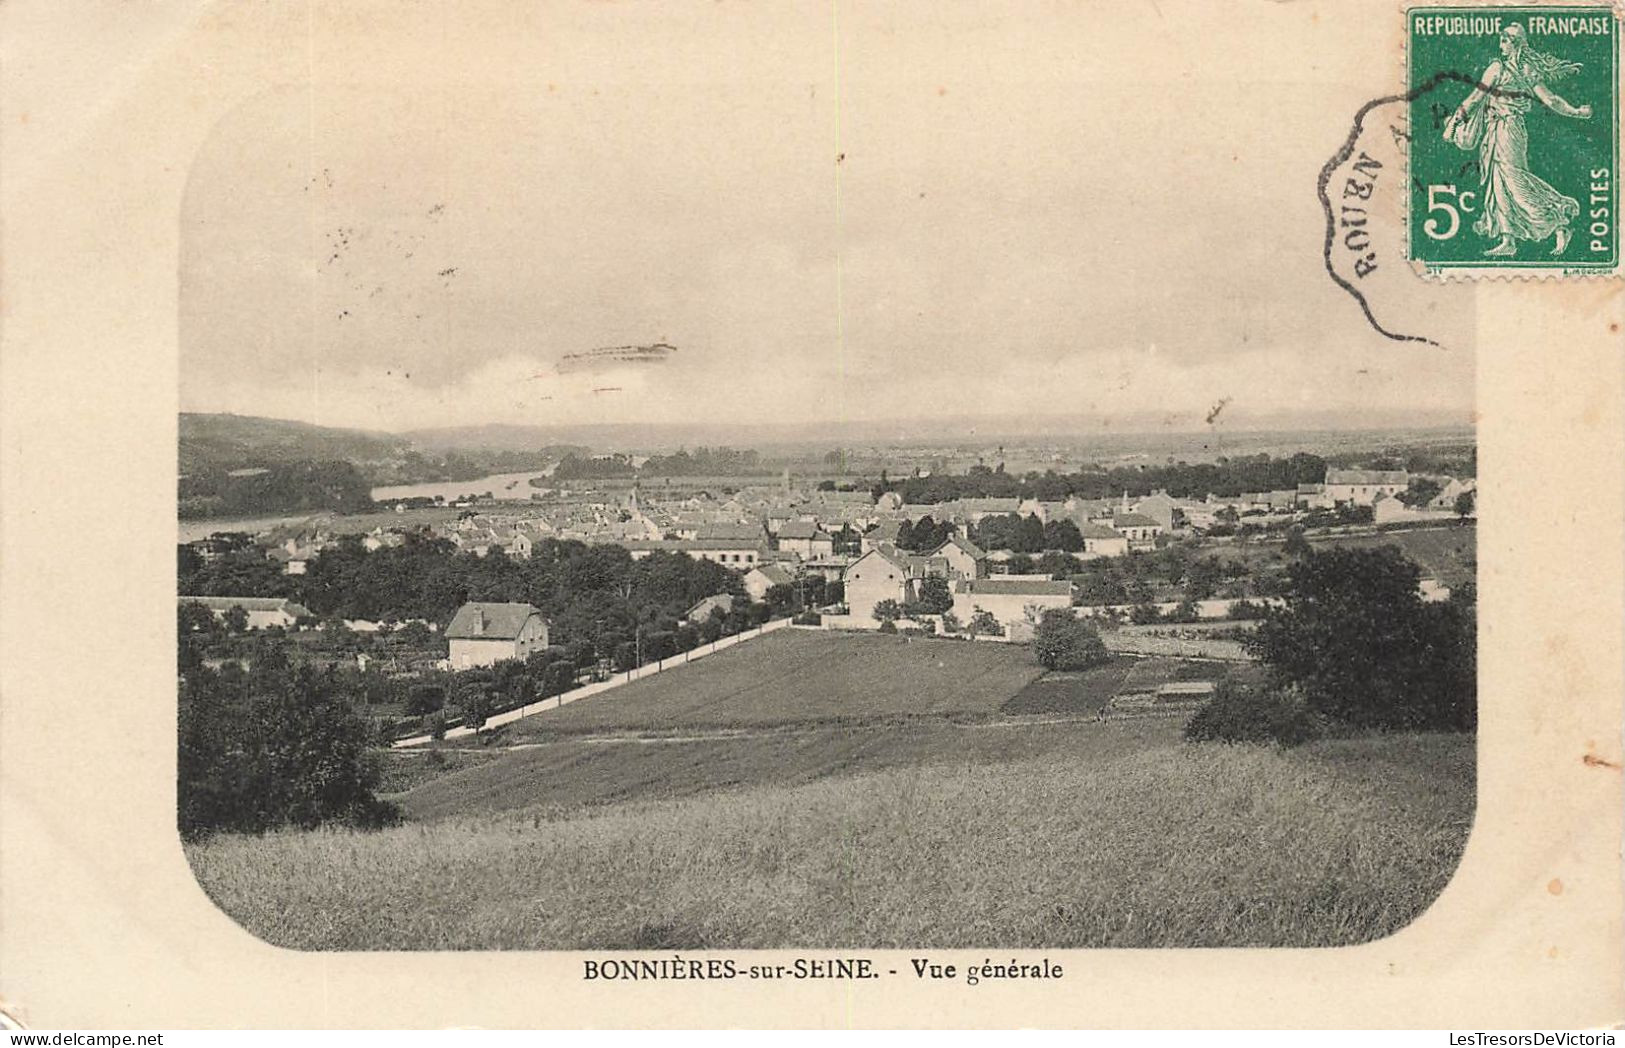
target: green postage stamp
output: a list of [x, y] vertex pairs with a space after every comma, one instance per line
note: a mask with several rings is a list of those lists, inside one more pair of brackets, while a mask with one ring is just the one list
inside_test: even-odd
[[1526, 6], [1418, 7], [1407, 9], [1409, 140], [1408, 250], [1412, 260], [1430, 273], [1618, 273], [1620, 261], [1619, 208], [1619, 15], [1609, 6]]

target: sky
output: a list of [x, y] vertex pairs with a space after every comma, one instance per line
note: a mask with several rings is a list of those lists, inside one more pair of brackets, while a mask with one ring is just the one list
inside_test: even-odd
[[[496, 423], [783, 423], [1026, 415], [1198, 425], [1221, 398], [1232, 418], [1354, 426], [1366, 411], [1466, 422], [1472, 409], [1472, 298], [1457, 292], [1428, 305], [1438, 349], [1391, 342], [1377, 335], [1323, 271], [1316, 177], [1360, 102], [1334, 45], [1305, 18], [1236, 8], [1224, 18], [1172, 1], [1150, 8], [1036, 4], [1017, 16], [939, 15], [904, 23], [881, 11], [780, 7], [721, 22], [700, 5], [607, 20], [586, 5], [511, 26], [499, 46], [465, 52], [408, 44], [441, 61], [408, 63], [400, 47], [370, 63], [339, 30], [313, 33], [308, 79], [253, 94], [218, 125], [192, 165], [181, 220], [181, 407], [389, 430]], [[601, 347], [670, 345], [635, 362]]]

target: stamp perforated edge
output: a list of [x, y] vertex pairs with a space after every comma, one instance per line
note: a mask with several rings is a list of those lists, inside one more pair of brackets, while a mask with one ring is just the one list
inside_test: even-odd
[[[1560, 264], [1537, 266], [1499, 265], [1435, 267], [1411, 256], [1409, 188], [1397, 202], [1403, 239], [1405, 264], [1419, 279], [1440, 283], [1478, 283], [1497, 280], [1516, 281], [1618, 280], [1625, 275], [1625, 227], [1615, 225], [1621, 248], [1613, 266], [1566, 269]], [[1620, 32], [1625, 30], [1625, 0], [1611, 0], [1605, 3], [1587, 3], [1583, 0], [1528, 0], [1524, 2], [1472, 3], [1461, 0], [1420, 0], [1398, 4], [1400, 23], [1399, 96], [1410, 94], [1410, 13], [1433, 8], [1517, 9], [1590, 7], [1608, 12], [1615, 21], [1614, 44], [1615, 48], [1614, 107], [1615, 178], [1620, 177], [1621, 138], [1625, 128], [1625, 116], [1619, 105], [1625, 98], [1625, 57], [1621, 52]], [[1404, 158], [1405, 186], [1411, 185], [1410, 110], [1406, 102], [1401, 119], [1406, 136], [1397, 146]], [[1625, 184], [1616, 197], [1625, 212]]]

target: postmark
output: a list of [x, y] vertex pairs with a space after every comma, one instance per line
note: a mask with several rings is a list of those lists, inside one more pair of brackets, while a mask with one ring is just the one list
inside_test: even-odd
[[1406, 12], [1409, 137], [1408, 147], [1407, 254], [1414, 265], [1427, 273], [1456, 275], [1617, 274], [1620, 268], [1619, 177], [1619, 14], [1607, 6], [1412, 6]]

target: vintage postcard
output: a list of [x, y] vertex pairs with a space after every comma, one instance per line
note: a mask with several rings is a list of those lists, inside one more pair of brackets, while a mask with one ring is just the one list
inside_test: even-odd
[[29, 1027], [1147, 1026], [1589, 1028], [1624, 1020], [1620, 878], [1622, 289], [1619, 270], [1619, 12], [1607, 6], [1216, 3], [851, 4], [335, 3], [3, 8], [4, 401], [1, 1011]]

